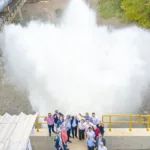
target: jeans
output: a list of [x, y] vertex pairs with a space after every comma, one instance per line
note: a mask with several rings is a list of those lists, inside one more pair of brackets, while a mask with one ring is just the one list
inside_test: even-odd
[[52, 125], [48, 125], [49, 133], [51, 133], [51, 129], [54, 133], [55, 132], [54, 129], [54, 124]]
[[67, 131], [68, 141], [71, 141], [69, 140], [70, 136], [70, 129]]
[[74, 134], [77, 138], [77, 125], [76, 127], [72, 127], [72, 135], [74, 139]]
[[94, 150], [94, 146], [90, 147], [88, 145], [88, 150]]

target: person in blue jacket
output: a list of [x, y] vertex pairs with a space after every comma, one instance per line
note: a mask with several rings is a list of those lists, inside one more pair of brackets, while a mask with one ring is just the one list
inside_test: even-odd
[[59, 118], [59, 120], [57, 122], [57, 127], [58, 129], [60, 125], [63, 124], [64, 121], [63, 116], [62, 114]]

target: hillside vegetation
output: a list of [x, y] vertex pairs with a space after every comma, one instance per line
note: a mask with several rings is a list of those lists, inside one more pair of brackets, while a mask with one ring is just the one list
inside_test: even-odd
[[138, 25], [145, 28], [150, 28], [150, 0], [99, 0], [99, 12], [100, 12], [102, 17], [106, 18], [117, 17], [121, 19], [121, 21], [129, 22], [130, 23], [134, 22]]

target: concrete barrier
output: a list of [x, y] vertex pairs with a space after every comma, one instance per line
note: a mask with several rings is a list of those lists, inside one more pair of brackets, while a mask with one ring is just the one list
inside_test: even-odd
[[[145, 128], [141, 128], [133, 129], [133, 131], [131, 132], [126, 128], [118, 128], [116, 129], [112, 129], [111, 133], [110, 131], [109, 133], [108, 129], [105, 129], [105, 132], [106, 146], [108, 150], [150, 150], [150, 130], [148, 133]], [[55, 150], [53, 146], [54, 144], [54, 135], [51, 137], [48, 136], [48, 129], [40, 129], [40, 132], [37, 132], [31, 135], [30, 137], [33, 150]], [[87, 150], [86, 146], [85, 145], [85, 141], [80, 141], [77, 139], [71, 139], [72, 141], [71, 145], [70, 143], [69, 146], [70, 150]]]

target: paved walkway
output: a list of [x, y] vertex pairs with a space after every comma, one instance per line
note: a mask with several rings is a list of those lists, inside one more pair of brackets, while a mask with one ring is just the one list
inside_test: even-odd
[[69, 144], [68, 145], [69, 149], [72, 150], [87, 150], [86, 146], [85, 145], [85, 141], [79, 141], [79, 139], [71, 139], [73, 138], [69, 139], [73, 142]]

